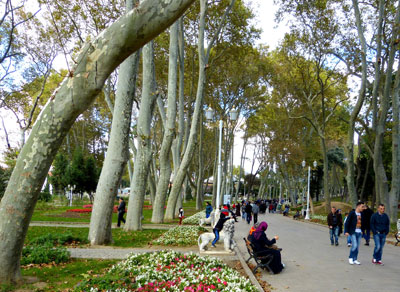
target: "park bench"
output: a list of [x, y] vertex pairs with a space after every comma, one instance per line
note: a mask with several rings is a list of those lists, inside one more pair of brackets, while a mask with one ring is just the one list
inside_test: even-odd
[[272, 269], [269, 266], [274, 256], [270, 255], [266, 255], [260, 256], [256, 254], [258, 253], [254, 251], [253, 246], [250, 241], [245, 238], [243, 238], [245, 242], [246, 247], [250, 257], [246, 260], [246, 264], [247, 263], [252, 259], [256, 262], [256, 266], [253, 270], [254, 275], [256, 271], [258, 268], [267, 269], [271, 275], [273, 273]]
[[400, 219], [398, 219], [397, 222], [397, 234], [396, 232], [395, 237], [397, 241], [395, 244], [397, 247], [397, 245], [400, 241]]

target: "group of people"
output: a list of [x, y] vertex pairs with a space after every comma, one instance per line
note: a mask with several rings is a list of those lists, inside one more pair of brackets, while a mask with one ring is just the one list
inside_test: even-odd
[[349, 264], [354, 265], [354, 264], [359, 265], [361, 264], [358, 259], [359, 247], [361, 243], [361, 237], [365, 239], [365, 245], [369, 245], [371, 231], [372, 231], [375, 247], [373, 253], [372, 264], [383, 265], [382, 258], [383, 248], [386, 240], [386, 236], [389, 232], [390, 228], [390, 221], [388, 216], [385, 212], [385, 208], [384, 204], [379, 204], [376, 214], [363, 202], [358, 202], [355, 209], [348, 214], [346, 212], [344, 221], [342, 221], [342, 216], [340, 211], [333, 207], [327, 217], [327, 221], [330, 235], [331, 245], [339, 245], [338, 237], [340, 236], [342, 226], [344, 225], [344, 233], [347, 237], [347, 243], [350, 248], [349, 260]]

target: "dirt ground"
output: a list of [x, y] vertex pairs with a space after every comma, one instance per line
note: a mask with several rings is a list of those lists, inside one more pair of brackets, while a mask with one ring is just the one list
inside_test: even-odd
[[[331, 202], [331, 206], [335, 206], [337, 210], [338, 209], [340, 209], [342, 210], [342, 214], [343, 216], [346, 212], [350, 212], [352, 209], [352, 208], [351, 204], [346, 203], [342, 202]], [[315, 214], [326, 214], [325, 208], [326, 204], [324, 201], [320, 206], [314, 207], [314, 210]]]

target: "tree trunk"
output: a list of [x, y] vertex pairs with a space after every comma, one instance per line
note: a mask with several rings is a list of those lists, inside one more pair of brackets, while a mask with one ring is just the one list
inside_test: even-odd
[[34, 125], [31, 133], [20, 153], [3, 198], [0, 204], [0, 282], [15, 282], [21, 278], [20, 269], [20, 258], [25, 237], [38, 196], [51, 164], [64, 138], [79, 115], [90, 106], [101, 91], [106, 79], [126, 58], [160, 33], [182, 15], [194, 0], [165, 0], [156, 2], [152, 1], [144, 1], [140, 6], [121, 17], [91, 42], [84, 46], [77, 59], [77, 64], [55, 93], [49, 100]]
[[[139, 53], [137, 52], [126, 59], [120, 66], [114, 109], [114, 112], [118, 114], [113, 115], [109, 144], [97, 187], [91, 216], [89, 232], [89, 241], [91, 245], [100, 245], [112, 243], [112, 235], [111, 231], [112, 225], [112, 217], [115, 198], [117, 194], [118, 188], [126, 163], [129, 158], [129, 138], [132, 110], [132, 106], [136, 88], [136, 79], [139, 62]], [[129, 11], [137, 4], [132, 0], [126, 1], [126, 11]]]
[[346, 176], [348, 190], [352, 206], [355, 208], [358, 200], [357, 191], [354, 184], [355, 171], [354, 168], [354, 141], [355, 123], [359, 113], [362, 107], [365, 97], [367, 81], [367, 68], [366, 53], [367, 55], [366, 43], [363, 31], [361, 18], [357, 0], [353, 0], [353, 5], [354, 11], [356, 18], [356, 24], [359, 38], [361, 45], [362, 76], [361, 83], [357, 100], [356, 104], [352, 111], [350, 115], [350, 119], [349, 123], [347, 143], [346, 147], [347, 153], [347, 178]]
[[209, 59], [209, 55], [214, 43], [222, 28], [222, 26], [235, 1], [236, 0], [232, 0], [231, 4], [226, 11], [216, 33], [209, 43], [206, 52], [204, 46], [205, 21], [207, 6], [207, 0], [200, 0], [200, 10], [199, 33], [198, 42], [199, 64], [199, 75], [195, 106], [187, 147], [177, 174], [174, 180], [170, 195], [168, 199], [167, 207], [165, 215], [165, 220], [172, 220], [174, 217], [174, 212], [178, 198], [184, 178], [185, 178], [187, 169], [193, 156], [194, 151], [197, 138], [197, 129], [201, 113], [206, 75], [207, 64]]
[[326, 145], [326, 142], [324, 138], [320, 136], [321, 147], [322, 151], [323, 159], [323, 168], [324, 174], [323, 172], [324, 189], [325, 203], [326, 203], [325, 207], [325, 211], [329, 214], [331, 207], [331, 200], [329, 190], [329, 164]]
[[203, 120], [203, 115], [201, 115], [200, 118], [200, 139], [198, 150], [198, 154], [199, 164], [197, 180], [196, 199], [196, 210], [200, 211], [203, 207], [203, 179], [204, 181], [203, 172], [204, 165], [203, 158], [203, 150], [204, 132], [203, 127], [204, 129]]
[[[374, 159], [375, 183], [377, 194], [377, 203], [383, 203], [390, 207], [388, 188], [389, 183], [388, 182], [384, 166], [382, 154], [383, 150], [383, 145], [387, 115], [389, 110], [389, 102], [392, 86], [392, 78], [393, 66], [395, 59], [397, 36], [399, 32], [400, 12], [398, 9], [396, 16], [396, 20], [393, 26], [393, 31], [390, 43], [389, 57], [385, 75], [386, 75], [383, 94], [381, 94], [380, 107], [380, 114], [376, 126], [376, 132], [374, 150]], [[390, 208], [388, 213], [390, 214]]]
[[156, 98], [155, 74], [154, 61], [154, 55], [153, 42], [151, 42], [143, 48], [143, 88], [137, 127], [138, 141], [137, 155], [134, 168], [133, 177], [130, 187], [131, 192], [130, 193], [127, 217], [124, 230], [142, 230], [142, 214], [149, 170], [152, 153], [151, 144], [151, 121]]
[[[400, 187], [400, 153], [399, 149], [400, 137], [400, 125], [399, 116], [400, 112], [399, 108], [400, 104], [399, 100], [400, 82], [400, 63], [398, 65], [395, 82], [392, 93], [393, 120], [392, 135], [392, 176], [391, 189], [389, 194], [388, 205], [389, 212], [388, 212], [391, 222], [396, 222], [398, 218], [398, 206]], [[394, 37], [397, 41], [399, 32], [400, 12], [400, 1], [398, 1], [398, 5], [397, 10], [395, 28], [393, 32]]]
[[152, 220], [153, 223], [162, 223], [163, 221], [165, 201], [168, 187], [171, 176], [171, 164], [170, 159], [171, 147], [175, 134], [176, 108], [177, 84], [177, 69], [178, 47], [178, 22], [175, 22], [170, 29], [169, 60], [168, 83], [168, 93], [167, 116], [166, 124], [164, 126], [164, 134], [160, 154], [160, 175], [156, 191], [156, 195], [153, 207]]

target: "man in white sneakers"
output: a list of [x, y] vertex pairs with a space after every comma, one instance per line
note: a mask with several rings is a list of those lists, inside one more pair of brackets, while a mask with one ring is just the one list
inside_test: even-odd
[[370, 223], [371, 223], [371, 228], [375, 244], [372, 263], [379, 265], [383, 265], [382, 260], [381, 262], [384, 243], [385, 245], [386, 236], [389, 232], [390, 228], [390, 220], [388, 216], [385, 212], [385, 208], [384, 204], [379, 204], [377, 212], [372, 215]]
[[346, 221], [344, 230], [346, 236], [351, 235], [351, 246], [349, 258], [349, 264], [354, 265], [352, 264], [360, 265], [361, 263], [357, 260], [359, 249], [360, 241], [361, 243], [362, 231], [361, 224], [362, 212], [364, 208], [364, 202], [358, 202], [355, 209], [350, 212]]

